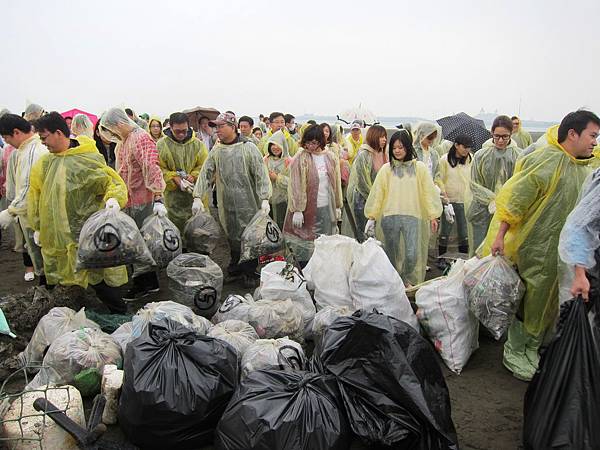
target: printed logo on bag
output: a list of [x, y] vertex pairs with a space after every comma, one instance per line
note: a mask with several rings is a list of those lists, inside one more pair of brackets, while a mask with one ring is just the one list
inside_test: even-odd
[[268, 221], [266, 225], [266, 236], [268, 240], [274, 243], [275, 243], [279, 242], [280, 238], [280, 233], [277, 227], [274, 222], [270, 221]]
[[237, 306], [243, 302], [243, 301], [240, 297], [240, 296], [235, 295], [231, 295], [227, 297], [227, 298], [222, 304], [219, 310], [220, 313], [224, 313], [229, 311]]
[[298, 349], [290, 345], [283, 345], [279, 350], [278, 356], [279, 368], [283, 370], [288, 367], [290, 367], [296, 370], [303, 370], [303, 365], [302, 363], [303, 359]]
[[119, 232], [112, 224], [105, 224], [98, 229], [94, 234], [93, 238], [94, 244], [97, 250], [101, 252], [109, 252], [114, 250], [121, 244], [121, 240]]
[[163, 235], [163, 243], [165, 248], [170, 251], [174, 252], [178, 250], [180, 246], [180, 240], [176, 232], [172, 229], [165, 229]]
[[217, 300], [217, 293], [216, 289], [212, 286], [201, 286], [195, 294], [194, 299], [194, 303], [196, 307], [200, 310], [208, 310], [212, 308], [215, 304]]

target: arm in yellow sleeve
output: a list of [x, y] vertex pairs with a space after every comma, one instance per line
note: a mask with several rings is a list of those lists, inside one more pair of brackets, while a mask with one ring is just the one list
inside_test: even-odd
[[389, 165], [384, 165], [379, 171], [372, 186], [364, 208], [364, 214], [369, 219], [379, 220], [383, 214], [384, 205], [387, 198], [388, 192], [389, 179], [391, 175], [391, 170]]

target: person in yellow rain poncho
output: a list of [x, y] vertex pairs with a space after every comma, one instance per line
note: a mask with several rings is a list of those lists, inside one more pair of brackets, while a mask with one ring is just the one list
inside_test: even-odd
[[413, 131], [413, 143], [418, 160], [424, 163], [428, 169], [432, 178], [435, 178], [439, 163], [439, 155], [436, 147], [441, 143], [442, 137], [442, 132], [441, 128], [437, 123], [424, 121], [416, 124]]
[[[458, 235], [458, 249], [460, 253], [468, 254], [468, 233], [464, 207], [465, 193], [468, 188], [470, 180], [472, 158], [471, 151], [474, 142], [468, 135], [457, 135], [448, 153], [444, 154], [440, 159], [438, 171], [435, 178], [435, 182], [440, 189], [444, 206], [444, 211], [438, 249], [440, 256], [446, 253], [451, 232], [455, 221]], [[445, 267], [446, 263], [441, 265]]]
[[496, 208], [495, 202], [497, 193], [506, 181], [512, 176], [516, 161], [522, 151], [511, 141], [512, 123], [508, 116], [497, 116], [493, 122], [492, 127], [492, 140], [484, 144], [483, 148], [476, 152], [471, 167], [471, 180], [465, 203], [467, 220], [469, 227], [469, 248], [472, 255], [484, 240], [487, 233], [492, 216]]
[[29, 223], [34, 231], [34, 240], [41, 247], [45, 274], [48, 285], [77, 285], [85, 288], [90, 284], [98, 296], [113, 313], [125, 313], [127, 308], [117, 288], [127, 282], [127, 270], [125, 266], [105, 269], [75, 271], [80, 229], [90, 216], [105, 206], [119, 209], [127, 204], [127, 186], [114, 170], [107, 166], [102, 155], [97, 151], [94, 140], [82, 135], [75, 139], [69, 139], [70, 130], [64, 118], [58, 112], [51, 112], [36, 122], [37, 130], [42, 141], [51, 152], [41, 157], [31, 170], [27, 207]]
[[285, 136], [281, 130], [274, 133], [269, 140], [267, 144], [267, 155], [263, 158], [268, 171], [272, 186], [272, 194], [270, 199], [271, 211], [271, 215], [282, 231], [287, 208], [289, 173], [289, 166], [291, 163], [291, 158], [285, 153]]
[[531, 135], [527, 131], [522, 128], [522, 124], [520, 118], [517, 116], [512, 116], [511, 120], [513, 124], [513, 129], [511, 138], [516, 144], [519, 148], [524, 149], [528, 147], [533, 143]]
[[341, 128], [337, 123], [331, 126], [327, 123], [321, 123], [320, 126], [324, 133], [327, 142], [326, 149], [331, 151], [335, 154], [339, 161], [342, 186], [344, 192], [348, 183], [350, 174], [350, 165], [348, 161], [348, 153], [344, 146], [343, 136]]
[[439, 194], [426, 166], [416, 158], [410, 133], [406, 130], [400, 130], [391, 136], [389, 146], [389, 154], [390, 162], [383, 165], [376, 177], [365, 206], [365, 215], [369, 219], [365, 228], [365, 234], [372, 236], [375, 231], [375, 223], [379, 224], [378, 233], [387, 255], [407, 286], [422, 283], [425, 277], [430, 231], [436, 233], [438, 225], [437, 219], [442, 213], [443, 209]]
[[496, 212], [482, 249], [482, 255], [503, 254], [515, 263], [518, 271], [526, 286], [526, 291], [518, 315], [509, 329], [507, 342], [504, 347], [504, 364], [516, 377], [527, 380], [533, 376], [539, 361], [537, 351], [547, 333], [551, 330], [558, 315], [558, 253], [559, 235], [568, 215], [575, 206], [582, 186], [591, 169], [589, 165], [600, 128], [600, 119], [593, 113], [581, 110], [567, 115], [560, 124], [557, 137], [547, 133], [548, 146], [529, 155], [515, 174], [502, 188], [496, 199]]
[[368, 129], [366, 137], [366, 143], [361, 146], [352, 166], [350, 174], [346, 196], [355, 226], [356, 230], [356, 236], [354, 236], [359, 242], [363, 242], [366, 238], [363, 231], [366, 225], [365, 204], [370, 193], [374, 181], [379, 171], [384, 164], [388, 162], [388, 156], [386, 152], [387, 134], [385, 128], [379, 125], [373, 125]]
[[298, 149], [298, 142], [295, 138], [291, 136], [289, 130], [286, 128], [284, 114], [280, 112], [272, 112], [269, 117], [270, 123], [270, 129], [263, 137], [259, 147], [264, 157], [267, 153], [267, 142], [274, 133], [281, 130], [285, 138], [285, 150], [289, 156], [294, 156]]
[[222, 113], [210, 125], [216, 127], [219, 141], [211, 150], [197, 180], [193, 193], [194, 199], [192, 207], [192, 213], [205, 209], [202, 199], [210, 193], [214, 184], [217, 192], [219, 219], [230, 244], [231, 261], [229, 268], [229, 274], [242, 274], [249, 278], [254, 275], [256, 263], [238, 264], [240, 256], [242, 233], [260, 208], [267, 215], [270, 211], [269, 199], [272, 193], [272, 186], [262, 156], [256, 146], [238, 134], [235, 115], [228, 113]]
[[354, 160], [357, 155], [360, 148], [364, 143], [363, 128], [364, 130], [364, 122], [361, 120], [356, 120], [351, 123], [350, 129], [350, 133], [346, 135], [345, 140], [347, 144], [348, 160], [351, 165], [353, 164]]
[[202, 166], [208, 157], [208, 151], [203, 142], [198, 139], [189, 124], [188, 117], [185, 113], [178, 112], [170, 115], [169, 122], [170, 127], [165, 131], [164, 135], [157, 143], [157, 149], [159, 153], [159, 164], [163, 174], [166, 185], [164, 198], [169, 218], [183, 234], [185, 224], [192, 214], [193, 190]]
[[148, 131], [151, 138], [156, 142], [164, 136], [163, 131], [163, 126], [160, 118], [156, 116], [152, 116], [149, 120], [148, 125]]
[[326, 143], [322, 128], [318, 125], [311, 125], [303, 133], [299, 151], [291, 163], [288, 190], [288, 209], [283, 230], [286, 241], [290, 246], [299, 262], [303, 266], [308, 262], [314, 250], [314, 241], [320, 234], [331, 235], [336, 233], [336, 221], [340, 220], [343, 201], [338, 159], [331, 151], [326, 149]]

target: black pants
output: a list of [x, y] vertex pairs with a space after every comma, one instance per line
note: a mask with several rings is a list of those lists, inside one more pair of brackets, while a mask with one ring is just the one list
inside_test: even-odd
[[107, 306], [111, 313], [118, 314], [123, 314], [127, 312], [127, 308], [126, 304], [123, 300], [121, 295], [120, 288], [108, 286], [104, 281], [100, 283], [95, 285], [90, 285], [94, 290], [98, 298]]
[[22, 253], [23, 257], [23, 263], [25, 267], [33, 267], [33, 263], [31, 258], [27, 251], [26, 251]]

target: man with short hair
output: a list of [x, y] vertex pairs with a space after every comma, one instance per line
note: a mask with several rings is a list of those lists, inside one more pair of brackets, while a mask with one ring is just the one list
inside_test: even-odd
[[[165, 188], [165, 183], [158, 161], [158, 154], [155, 143], [150, 135], [129, 118], [121, 108], [111, 108], [100, 118], [100, 133], [104, 135], [107, 140], [118, 143], [115, 149], [117, 172], [125, 182], [128, 192], [128, 200], [124, 212], [134, 219], [140, 229], [145, 219], [153, 213], [166, 216], [167, 212], [163, 204], [163, 192]], [[158, 278], [153, 268], [134, 264], [133, 281], [133, 286], [124, 296], [124, 300], [133, 300], [159, 290]]]
[[33, 239], [41, 248], [44, 270], [48, 286], [61, 285], [76, 285], [86, 288], [91, 285], [100, 300], [105, 303], [112, 313], [125, 313], [127, 309], [117, 288], [127, 282], [127, 271], [125, 266], [103, 269], [85, 269], [75, 272], [80, 230], [90, 216], [104, 207], [118, 209], [127, 203], [127, 189], [123, 181], [115, 171], [107, 166], [101, 154], [97, 151], [94, 140], [82, 135], [74, 139], [69, 139], [70, 131], [64, 118], [57, 112], [51, 112], [38, 120], [36, 127], [40, 138], [50, 152], [43, 155], [31, 169], [30, 186], [27, 199], [27, 217], [34, 234]]
[[30, 173], [33, 166], [42, 156], [48, 153], [47, 148], [41, 142], [39, 136], [34, 132], [30, 123], [20, 116], [12, 114], [5, 114], [0, 119], [0, 133], [5, 141], [16, 149], [11, 157], [11, 175], [7, 179], [7, 190], [11, 192], [13, 198], [7, 208], [0, 213], [0, 226], [4, 229], [15, 222], [25, 241], [25, 250], [23, 254], [23, 259], [26, 270], [24, 277], [25, 281], [33, 281], [35, 274], [41, 277], [40, 284], [44, 284], [42, 255], [40, 249], [33, 240], [33, 231], [27, 219], [27, 196], [30, 186]]
[[239, 130], [241, 135], [251, 142], [258, 146], [260, 142], [252, 133], [254, 122], [252, 118], [248, 116], [243, 116], [239, 118], [238, 123]]
[[295, 117], [291, 114], [290, 115], [289, 113], [284, 115], [285, 126], [288, 131], [292, 137], [293, 138], [297, 141], [301, 140], [300, 139], [300, 135], [297, 131], [297, 125], [295, 121]]
[[364, 137], [362, 132], [364, 128], [364, 122], [361, 120], [354, 120], [351, 124], [350, 128], [350, 132], [345, 138], [348, 144], [348, 160], [351, 165], [358, 153], [359, 148], [363, 145], [364, 141]]
[[285, 125], [285, 117], [283, 113], [279, 112], [272, 112], [269, 117], [270, 128], [262, 140], [259, 147], [263, 155], [267, 155], [267, 144], [272, 135], [280, 130], [284, 133], [286, 148], [282, 149], [285, 155], [286, 151], [289, 156], [293, 156], [296, 154], [298, 147], [298, 143], [291, 135]]
[[522, 128], [522, 124], [520, 118], [517, 116], [512, 116], [511, 120], [513, 124], [513, 130], [511, 135], [511, 139], [513, 139], [519, 148], [524, 149], [528, 148], [532, 143], [532, 137], [527, 131]]
[[238, 133], [235, 116], [223, 112], [211, 125], [216, 127], [219, 143], [214, 146], [201, 170], [194, 191], [193, 212], [205, 209], [202, 199], [210, 193], [215, 184], [219, 207], [219, 219], [230, 244], [231, 260], [229, 268], [229, 274], [243, 273], [250, 283], [257, 263], [239, 264], [241, 239], [242, 232], [260, 208], [267, 214], [270, 210], [269, 201], [272, 189], [266, 166], [256, 146]]
[[198, 139], [189, 124], [188, 116], [180, 111], [170, 115], [169, 119], [170, 127], [164, 131], [164, 136], [157, 141], [157, 148], [159, 155], [159, 164], [163, 174], [166, 185], [165, 196], [165, 205], [167, 209], [169, 218], [183, 234], [185, 224], [190, 217], [193, 198], [192, 194], [196, 180], [204, 163], [208, 156], [208, 151], [203, 142]]
[[558, 314], [558, 251], [559, 235], [567, 217], [576, 204], [583, 182], [591, 172], [590, 163], [593, 159], [592, 153], [600, 130], [600, 119], [592, 112], [581, 110], [567, 114], [560, 123], [557, 134], [547, 133], [547, 146], [541, 150], [524, 157], [512, 177], [503, 185], [496, 198], [496, 211], [483, 246], [483, 254], [504, 254], [516, 264], [520, 276], [525, 283], [526, 291], [517, 317], [510, 326], [504, 350], [503, 363], [517, 378], [527, 380], [532, 378], [539, 364], [538, 350], [546, 334], [552, 329]]

